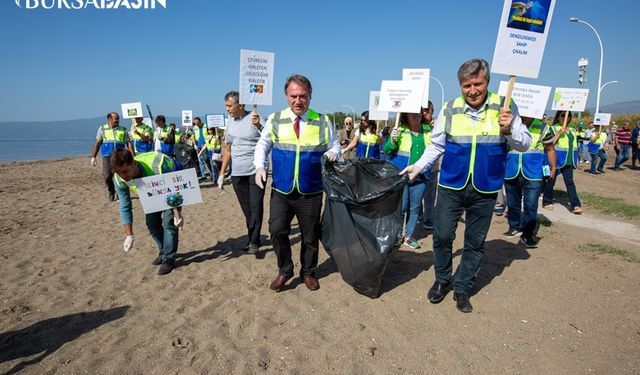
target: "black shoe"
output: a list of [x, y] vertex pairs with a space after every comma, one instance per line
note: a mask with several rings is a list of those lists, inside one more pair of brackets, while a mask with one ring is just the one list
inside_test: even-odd
[[504, 237], [510, 239], [515, 237], [521, 234], [521, 231], [514, 228], [510, 228], [510, 229], [502, 234], [503, 236]]
[[157, 257], [153, 260], [151, 264], [155, 266], [161, 265], [162, 263], [162, 258], [159, 256]]
[[446, 284], [435, 281], [433, 285], [428, 292], [427, 297], [430, 302], [434, 304], [441, 302], [445, 297], [449, 287], [449, 284]]
[[168, 274], [173, 270], [174, 266], [174, 261], [166, 260], [164, 260], [160, 266], [159, 270], [158, 271], [158, 275], [164, 275]]
[[249, 244], [249, 245], [246, 251], [247, 254], [256, 254], [259, 248], [260, 247], [256, 244]]
[[532, 237], [528, 237], [522, 236], [519, 242], [524, 245], [525, 245], [526, 248], [537, 248], [537, 243]]
[[456, 306], [458, 310], [464, 313], [469, 313], [473, 311], [473, 308], [470, 302], [468, 294], [464, 293], [462, 293], [454, 292], [453, 298], [456, 302]]

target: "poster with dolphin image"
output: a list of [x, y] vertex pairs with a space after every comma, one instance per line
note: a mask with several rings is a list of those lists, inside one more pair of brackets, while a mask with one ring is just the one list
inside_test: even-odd
[[501, 74], [538, 79], [540, 67], [544, 52], [556, 0], [519, 1], [515, 0], [504, 0], [503, 9], [492, 62], [491, 72]]

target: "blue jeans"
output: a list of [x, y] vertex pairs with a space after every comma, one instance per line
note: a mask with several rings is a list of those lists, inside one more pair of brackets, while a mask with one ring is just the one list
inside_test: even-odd
[[535, 227], [538, 207], [538, 198], [543, 186], [543, 181], [534, 181], [524, 178], [522, 174], [518, 174], [516, 178], [509, 180], [505, 180], [505, 185], [507, 196], [507, 205], [508, 207], [507, 218], [510, 228], [522, 231], [524, 238], [532, 238]]
[[589, 142], [585, 141], [586, 142], [583, 142], [582, 150], [582, 154], [581, 161], [583, 162], [587, 162], [589, 159], [589, 155], [588, 146]]
[[210, 175], [210, 163], [208, 155], [206, 151], [201, 153], [198, 158], [200, 172], [202, 177], [207, 177], [205, 176]]
[[573, 166], [569, 165], [565, 165], [565, 166], [556, 170], [556, 174], [555, 178], [545, 180], [544, 188], [543, 201], [543, 206], [549, 205], [553, 204], [553, 189], [558, 175], [562, 174], [563, 178], [567, 191], [571, 208], [581, 207], [581, 203], [578, 196], [575, 184], [573, 180]]
[[402, 210], [403, 214], [406, 214], [406, 228], [405, 232], [406, 238], [412, 237], [421, 211], [421, 203], [428, 180], [424, 179], [419, 181], [415, 180], [405, 185], [402, 200]]
[[[607, 160], [607, 154], [605, 150], [604, 149], [600, 149], [597, 153], [591, 153], [591, 173], [595, 174], [597, 169], [598, 172], [603, 172], [603, 169], [605, 164]], [[596, 169], [597, 160], [599, 156], [600, 160], [600, 161]]]
[[630, 144], [624, 144], [620, 143], [620, 152], [617, 153], [617, 156], [615, 162], [614, 169], [618, 169], [625, 162], [630, 159]]
[[460, 218], [466, 210], [465, 222], [464, 245], [454, 284], [454, 292], [471, 294], [475, 283], [475, 279], [484, 251], [485, 240], [490, 226], [496, 199], [497, 193], [489, 194], [480, 193], [473, 188], [472, 184], [468, 183], [466, 187], [461, 190], [455, 190], [439, 187], [435, 211], [433, 241], [434, 267], [437, 282], [449, 284], [452, 276], [452, 245], [456, 235], [456, 229]]
[[148, 214], [145, 215], [146, 224], [152, 238], [158, 246], [161, 260], [174, 261], [177, 253], [178, 243], [178, 229], [174, 224], [174, 214], [172, 209]]

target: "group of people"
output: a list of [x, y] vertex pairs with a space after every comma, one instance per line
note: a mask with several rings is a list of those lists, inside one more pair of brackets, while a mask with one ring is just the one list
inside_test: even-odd
[[[430, 302], [439, 304], [451, 288], [458, 310], [470, 313], [473, 309], [470, 301], [498, 194], [504, 185], [507, 195], [509, 234], [522, 232], [521, 241], [527, 247], [536, 247], [534, 232], [539, 195], [543, 191], [552, 190], [556, 175], [562, 173], [569, 191], [572, 181], [572, 170], [577, 164], [577, 139], [562, 120], [571, 114], [557, 113], [552, 127], [539, 120], [519, 116], [517, 105], [488, 90], [490, 71], [486, 60], [472, 59], [461, 65], [458, 72], [461, 95], [445, 104], [434, 121], [432, 103], [418, 113], [401, 113], [399, 126], [378, 132], [375, 125], [364, 111], [357, 132], [351, 118], [345, 119], [345, 128], [338, 135], [328, 116], [310, 108], [312, 84], [305, 76], [293, 75], [287, 78], [284, 89], [288, 107], [264, 118], [240, 104], [238, 91], [229, 92], [223, 100], [230, 119], [224, 139], [218, 185], [222, 187], [224, 172], [232, 161], [231, 181], [246, 220], [248, 240], [244, 250], [251, 253], [259, 249], [267, 177], [271, 162], [271, 194], [268, 224], [271, 241], [277, 260], [277, 274], [269, 286], [273, 291], [281, 291], [295, 274], [290, 237], [293, 217], [297, 218], [301, 238], [299, 276], [308, 290], [317, 290], [320, 286], [315, 274], [318, 261], [323, 189], [321, 159], [331, 162], [350, 157], [386, 158], [408, 177], [402, 200], [405, 217], [404, 243], [411, 248], [419, 248], [414, 236], [418, 218], [422, 212], [424, 228], [433, 230], [433, 245], [435, 280], [427, 295]], [[118, 124], [118, 113], [110, 113], [107, 124], [99, 129], [92, 161], [94, 165], [98, 149], [102, 149], [103, 164], [115, 173], [121, 213], [126, 235], [124, 250], [130, 249], [133, 243], [130, 189], [134, 189], [133, 178], [177, 170], [181, 166], [171, 158], [171, 152], [164, 150], [137, 153], [132, 148], [126, 130]], [[159, 273], [166, 274], [173, 269], [179, 234], [172, 211], [168, 210], [161, 213], [146, 215], [147, 226], [159, 249], [159, 256], [152, 262], [161, 266]], [[465, 227], [464, 246], [457, 272], [452, 269], [452, 247], [457, 226], [464, 214]], [[137, 132], [141, 142], [148, 142], [147, 132]], [[574, 213], [581, 203], [572, 199], [569, 193]], [[593, 144], [603, 140], [594, 134]], [[194, 139], [201, 142], [201, 133], [196, 133]]]

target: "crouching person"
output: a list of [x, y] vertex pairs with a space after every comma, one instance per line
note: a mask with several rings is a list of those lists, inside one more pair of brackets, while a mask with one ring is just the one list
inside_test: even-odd
[[[132, 248], [134, 239], [132, 205], [129, 191], [137, 192], [135, 186], [134, 179], [172, 172], [181, 169], [179, 164], [170, 157], [159, 152], [150, 152], [141, 154], [134, 157], [127, 149], [116, 149], [110, 156], [110, 165], [114, 173], [114, 183], [120, 204], [120, 216], [125, 228], [126, 238], [123, 245], [125, 252]], [[160, 255], [151, 263], [160, 266], [158, 274], [163, 275], [170, 273], [173, 269], [178, 246], [178, 228], [174, 223], [174, 212], [169, 209], [164, 211], [146, 214], [145, 219], [147, 227], [151, 236], [158, 246]]]

